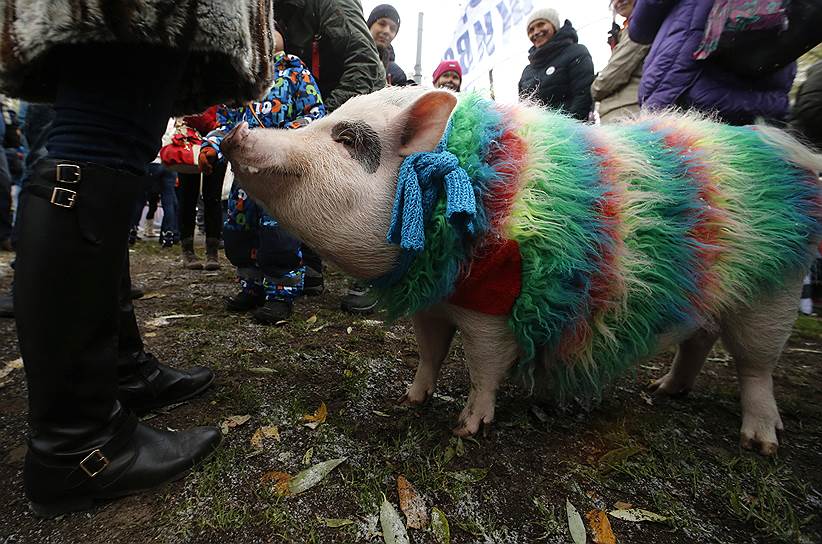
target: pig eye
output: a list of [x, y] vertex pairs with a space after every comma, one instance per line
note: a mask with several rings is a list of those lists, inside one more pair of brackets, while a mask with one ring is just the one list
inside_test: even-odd
[[379, 136], [373, 128], [366, 123], [358, 121], [343, 121], [336, 124], [331, 130], [331, 136], [333, 141], [343, 144], [351, 157], [360, 163], [364, 170], [369, 173], [375, 173], [380, 164], [381, 148]]

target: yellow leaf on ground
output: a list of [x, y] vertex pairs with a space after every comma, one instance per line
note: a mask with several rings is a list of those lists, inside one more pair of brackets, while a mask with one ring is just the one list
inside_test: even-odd
[[251, 445], [256, 449], [261, 449], [263, 440], [267, 438], [274, 438], [279, 442], [280, 438], [277, 426], [266, 426], [259, 428], [255, 431], [250, 440]]
[[269, 471], [262, 476], [261, 480], [261, 484], [265, 485], [268, 484], [273, 483], [273, 490], [280, 496], [289, 494], [289, 483], [292, 478], [290, 474], [278, 471]]
[[423, 529], [428, 526], [428, 516], [425, 502], [416, 489], [404, 476], [400, 475], [397, 479], [397, 484], [400, 508], [406, 517], [406, 526], [410, 528]]
[[307, 319], [306, 322], [306, 323], [310, 325], [316, 322], [318, 318], [317, 317], [316, 315], [313, 315]]
[[228, 418], [221, 423], [220, 427], [223, 434], [227, 434], [231, 428], [234, 428], [243, 425], [249, 421], [251, 417], [250, 415], [235, 415]]
[[304, 425], [312, 429], [316, 429], [319, 425], [325, 422], [327, 417], [327, 409], [326, 405], [323, 401], [319, 408], [312, 414], [304, 415], [302, 419], [306, 422]]
[[616, 544], [616, 539], [606, 513], [597, 509], [587, 512], [586, 517], [593, 536], [593, 540], [595, 544]]

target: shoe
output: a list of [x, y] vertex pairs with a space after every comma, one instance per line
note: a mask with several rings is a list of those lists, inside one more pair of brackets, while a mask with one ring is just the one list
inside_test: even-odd
[[[118, 401], [118, 349], [120, 345], [120, 308], [129, 298], [122, 275], [128, 254], [128, 231], [137, 189], [146, 185], [144, 179], [128, 172], [85, 163], [47, 158], [40, 160], [26, 187], [29, 197], [24, 200], [20, 212], [27, 219], [20, 224], [18, 251], [15, 268], [14, 301], [20, 352], [24, 362], [28, 392], [29, 433], [24, 471], [24, 489], [36, 515], [48, 518], [92, 507], [95, 501], [137, 493], [179, 478], [210, 454], [219, 444], [222, 436], [217, 428], [202, 428], [176, 433], [155, 430], [140, 423]], [[43, 289], [43, 285], [62, 285], [61, 289]]]
[[306, 265], [305, 269], [303, 289], [303, 295], [312, 296], [321, 295], [324, 290], [324, 278], [322, 273]]
[[136, 241], [140, 240], [140, 238], [138, 234], [138, 230], [137, 226], [132, 226], [130, 230], [129, 231], [128, 241], [128, 245], [131, 246], [135, 245]]
[[188, 238], [181, 241], [183, 264], [184, 268], [191, 270], [199, 270], [203, 269], [203, 265], [196, 255], [194, 251], [192, 238]]
[[349, 288], [348, 293], [341, 299], [341, 310], [351, 313], [366, 315], [373, 313], [375, 311], [379, 301], [377, 294], [370, 288], [366, 285], [355, 280]]
[[195, 367], [186, 371], [180, 371], [162, 364], [153, 354], [140, 350], [139, 352], [125, 356], [126, 360], [121, 356], [118, 362], [118, 372], [122, 374], [122, 369], [131, 369], [128, 374], [120, 377], [118, 387], [118, 397], [122, 404], [139, 416], [159, 408], [188, 400], [201, 394], [210, 387], [214, 380], [214, 373], [206, 367]]
[[49, 519], [69, 513], [91, 509], [95, 503], [151, 490], [182, 478], [192, 469], [210, 456], [220, 445], [223, 436], [216, 427], [200, 427], [178, 432], [158, 430], [137, 421], [134, 416], [127, 416], [129, 421], [112, 436], [102, 437], [80, 451], [56, 455], [28, 447], [23, 471], [25, 492], [30, 501], [31, 510], [37, 517]]
[[233, 312], [245, 312], [253, 310], [262, 306], [265, 302], [265, 296], [262, 291], [256, 292], [249, 289], [243, 288], [235, 295], [230, 297], [226, 296], [224, 299], [226, 310]]
[[205, 270], [213, 271], [221, 268], [219, 261], [219, 239], [215, 238], [206, 238], [206, 259], [204, 267]]
[[14, 318], [14, 312], [13, 295], [10, 294], [6, 295], [0, 295], [0, 318]]
[[273, 325], [281, 321], [287, 320], [292, 314], [293, 306], [293, 302], [288, 299], [267, 299], [264, 304], [253, 312], [253, 317], [258, 323], [262, 324]]
[[173, 231], [162, 231], [159, 240], [162, 248], [167, 248], [172, 247], [175, 243], [175, 236]]

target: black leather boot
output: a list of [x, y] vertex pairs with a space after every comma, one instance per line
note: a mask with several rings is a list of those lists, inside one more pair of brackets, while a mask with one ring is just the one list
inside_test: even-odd
[[120, 315], [117, 369], [118, 377], [118, 395], [121, 403], [139, 415], [143, 414], [155, 409], [187, 400], [201, 394], [213, 383], [214, 375], [207, 367], [195, 367], [186, 371], [180, 371], [162, 364], [155, 356], [145, 351], [134, 312], [134, 307], [130, 296], [131, 284], [128, 253], [126, 253], [119, 293]]
[[127, 234], [136, 190], [142, 186], [140, 178], [122, 171], [71, 161], [42, 160], [26, 188], [15, 272], [15, 309], [18, 337], [28, 385], [30, 431], [24, 471], [25, 492], [36, 515], [50, 517], [90, 507], [95, 501], [139, 492], [178, 478], [213, 451], [222, 439], [217, 428], [200, 428], [176, 433], [157, 431], [137, 421], [117, 400], [117, 362], [119, 319], [118, 291], [127, 247]]

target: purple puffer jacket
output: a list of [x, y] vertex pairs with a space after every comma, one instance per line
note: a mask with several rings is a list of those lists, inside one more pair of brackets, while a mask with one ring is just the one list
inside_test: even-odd
[[751, 124], [759, 116], [769, 119], [782, 119], [786, 117], [789, 105], [788, 94], [796, 72], [795, 62], [772, 74], [754, 79], [743, 79], [725, 71], [710, 59], [699, 61], [694, 60], [693, 55], [702, 38], [708, 16], [713, 5], [713, 0], [636, 0], [629, 27], [629, 36], [637, 43], [653, 45], [645, 61], [639, 92], [640, 105], [651, 109], [671, 106], [692, 107], [705, 112], [717, 112], [724, 121], [735, 124]]

